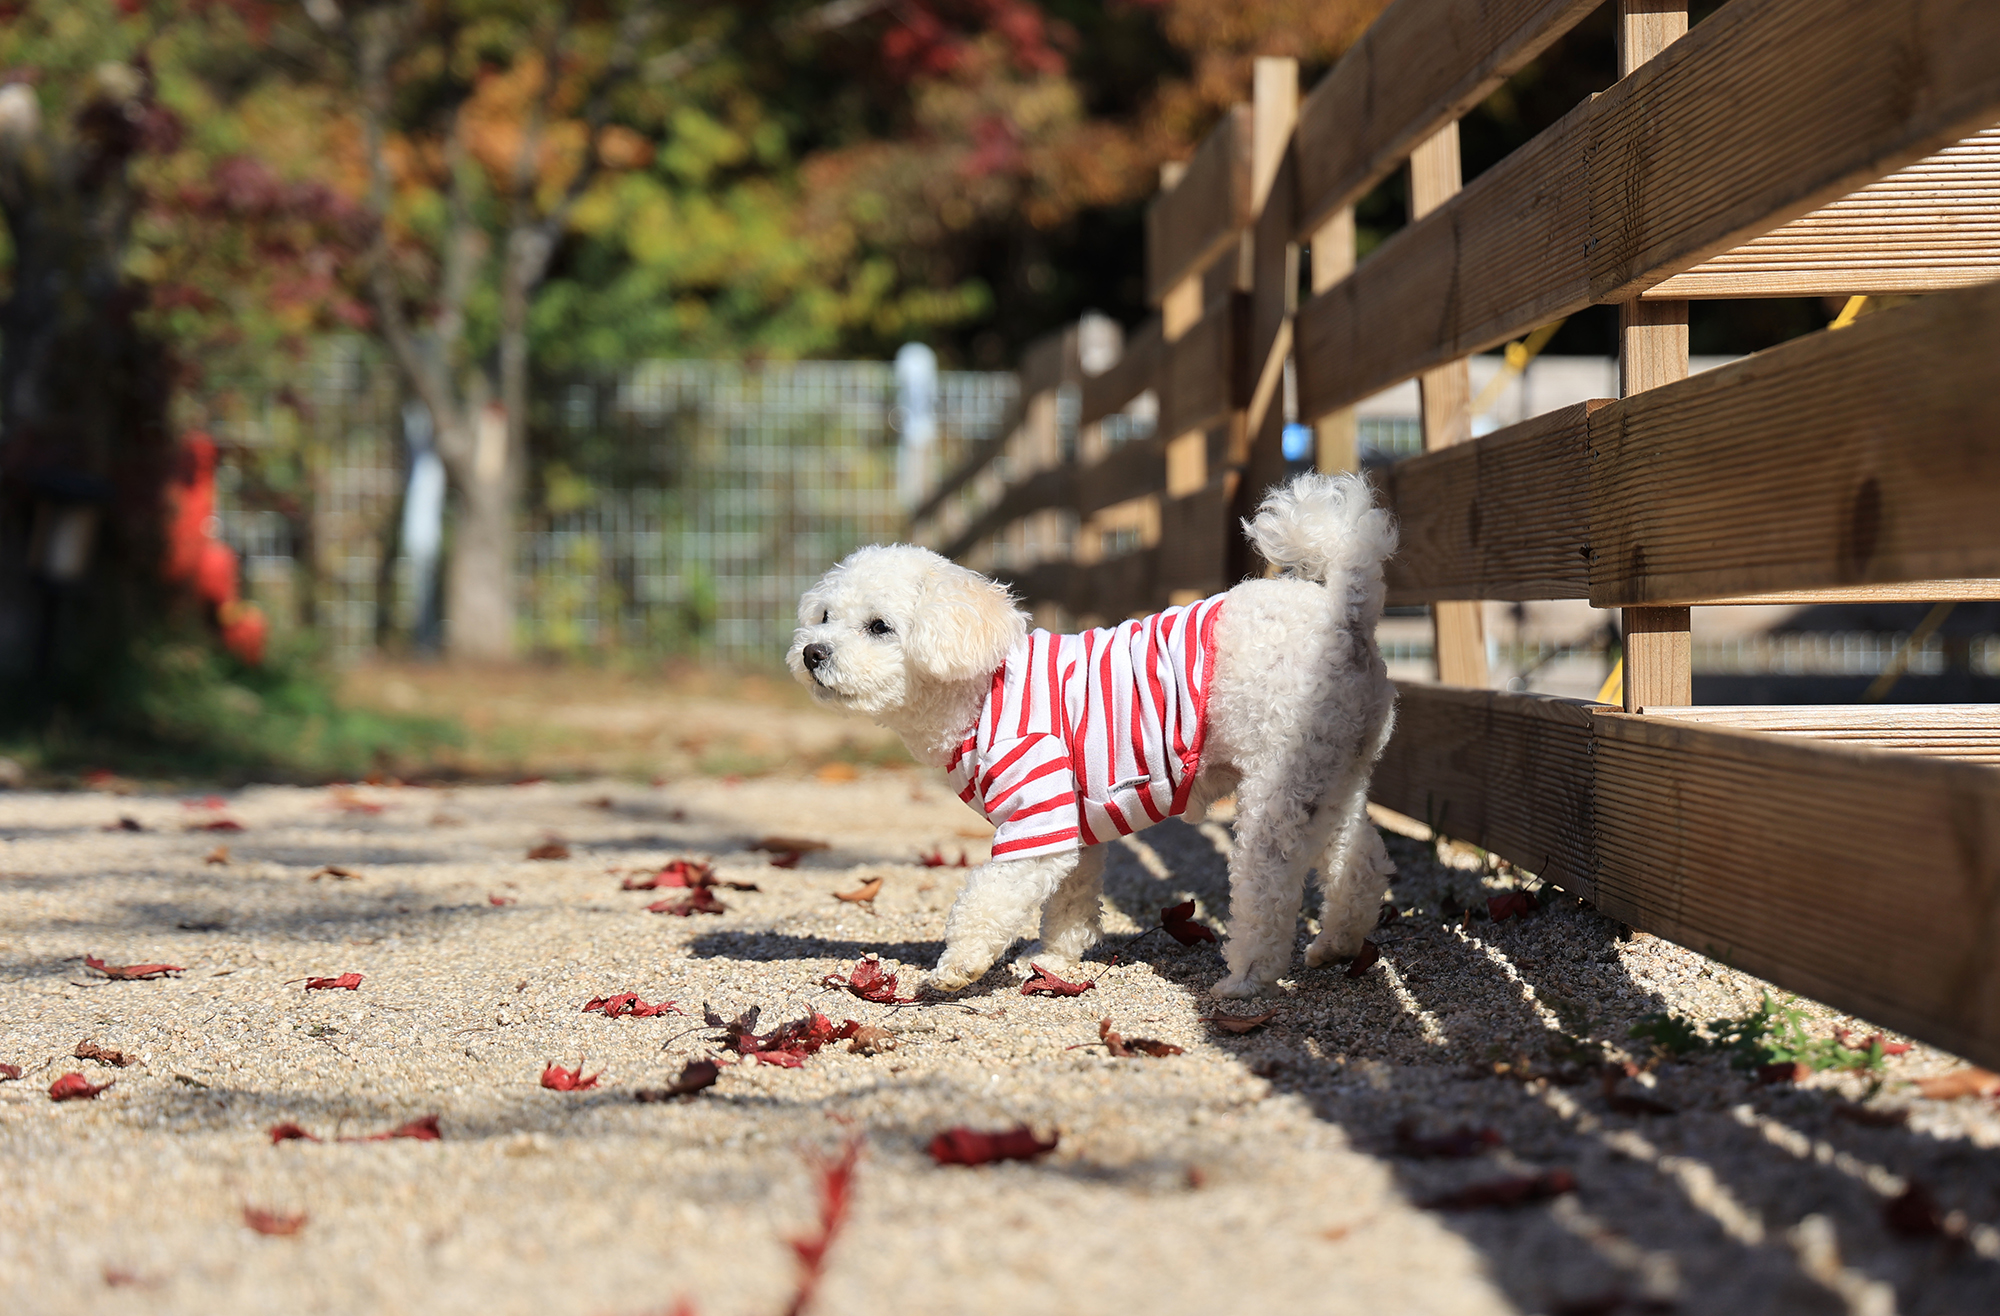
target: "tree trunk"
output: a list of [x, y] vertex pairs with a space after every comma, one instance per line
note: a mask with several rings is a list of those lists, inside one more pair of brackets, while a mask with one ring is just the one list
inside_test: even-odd
[[466, 407], [471, 432], [443, 449], [465, 451], [469, 459], [451, 463], [455, 496], [447, 596], [447, 653], [455, 659], [489, 662], [510, 660], [515, 654], [514, 564], [516, 503], [519, 465], [510, 449], [508, 416], [500, 404], [487, 402]]

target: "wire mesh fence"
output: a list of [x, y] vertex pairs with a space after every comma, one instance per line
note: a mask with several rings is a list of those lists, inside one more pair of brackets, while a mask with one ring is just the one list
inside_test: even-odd
[[[736, 663], [769, 664], [789, 638], [796, 598], [826, 567], [856, 546], [899, 537], [905, 516], [896, 491], [899, 421], [893, 367], [873, 362], [742, 363], [656, 360], [617, 370], [540, 381], [530, 404], [530, 481], [517, 539], [518, 638], [523, 652], [574, 656], [612, 651], [679, 652]], [[311, 627], [337, 661], [351, 662], [404, 641], [416, 624], [412, 567], [396, 539], [407, 465], [399, 427], [401, 402], [391, 370], [357, 342], [342, 342], [316, 354], [290, 397], [241, 398], [218, 431], [233, 456], [218, 481], [220, 533], [244, 558], [247, 590], [278, 622]], [[1016, 388], [1011, 373], [944, 372], [938, 377], [938, 463], [996, 428]]]

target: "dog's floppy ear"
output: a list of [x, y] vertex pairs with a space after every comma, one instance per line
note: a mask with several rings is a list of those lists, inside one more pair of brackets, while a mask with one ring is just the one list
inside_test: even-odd
[[986, 675], [1000, 666], [1008, 651], [1026, 636], [1027, 619], [1002, 586], [970, 570], [950, 563], [941, 563], [927, 579], [903, 646], [907, 658], [920, 670], [938, 680], [967, 680]]

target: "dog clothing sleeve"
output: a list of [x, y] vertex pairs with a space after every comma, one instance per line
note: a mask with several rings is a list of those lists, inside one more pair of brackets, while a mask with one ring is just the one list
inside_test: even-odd
[[1185, 810], [1198, 768], [1205, 730], [1208, 689], [1214, 670], [1214, 628], [1224, 598], [1220, 595], [1119, 625], [1064, 637], [1037, 629], [1014, 649], [996, 673], [979, 720], [948, 766], [948, 777], [963, 799], [995, 824], [994, 858], [1023, 858], [1064, 852], [1138, 830]]

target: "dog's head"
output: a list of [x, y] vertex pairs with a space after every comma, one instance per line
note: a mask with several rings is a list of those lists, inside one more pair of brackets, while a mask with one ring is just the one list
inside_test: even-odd
[[1000, 666], [1008, 650], [1026, 636], [1027, 620], [1001, 585], [918, 546], [896, 545], [861, 548], [832, 569], [800, 599], [799, 626], [786, 659], [792, 673], [820, 702], [871, 715], [889, 714], [919, 700], [925, 688], [985, 678]]

